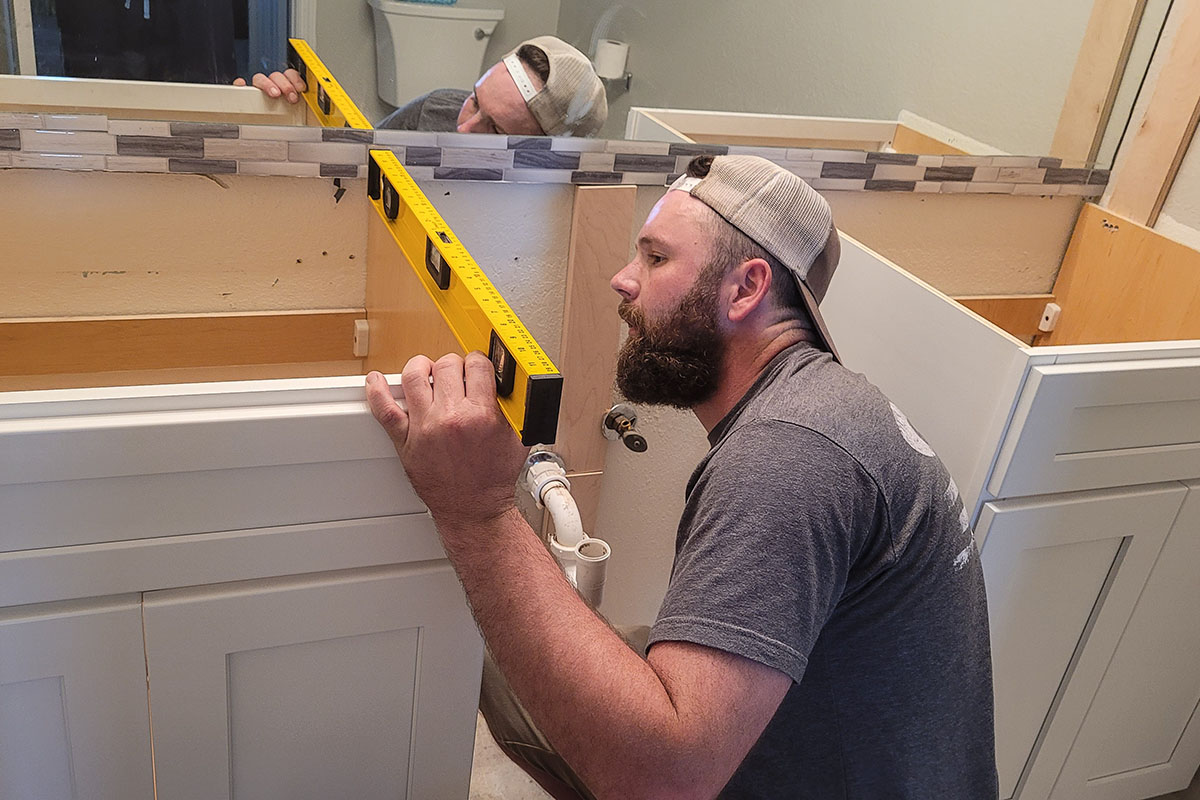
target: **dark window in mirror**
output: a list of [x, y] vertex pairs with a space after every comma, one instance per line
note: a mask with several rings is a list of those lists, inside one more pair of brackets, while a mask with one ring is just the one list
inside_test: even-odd
[[15, 2], [29, 2], [33, 23], [37, 74], [49, 76], [229, 84], [236, 76], [248, 77], [253, 73], [282, 64], [288, 25], [288, 0], [47, 0], [11, 0]]

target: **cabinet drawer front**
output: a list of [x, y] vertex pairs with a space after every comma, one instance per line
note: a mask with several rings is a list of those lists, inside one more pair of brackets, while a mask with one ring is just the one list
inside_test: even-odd
[[996, 498], [1139, 484], [1200, 477], [1200, 359], [1190, 358], [1036, 366], [1030, 371], [987, 489]]

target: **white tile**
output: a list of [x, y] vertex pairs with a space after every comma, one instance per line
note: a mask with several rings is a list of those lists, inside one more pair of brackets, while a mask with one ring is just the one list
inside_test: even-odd
[[875, 180], [910, 180], [917, 181], [923, 179], [925, 172], [925, 167], [921, 166], [886, 164], [877, 164], [873, 176]]
[[945, 181], [941, 183], [941, 193], [945, 194], [966, 193], [966, 188], [969, 184], [968, 182], [960, 181]]
[[917, 161], [917, 166], [924, 167], [939, 167], [943, 166], [943, 161], [944, 157], [941, 155], [919, 155]]
[[627, 172], [622, 175], [622, 183], [627, 184], [656, 186], [665, 186], [668, 173]]
[[565, 169], [560, 170], [528, 168], [516, 168], [504, 170], [504, 180], [508, 182], [537, 183], [570, 183], [572, 171]]
[[51, 130], [104, 131], [108, 130], [108, 120], [106, 115], [50, 114], [43, 113], [41, 128]]
[[387, 147], [408, 145], [428, 147], [438, 147], [438, 134], [432, 132], [383, 129], [377, 129], [374, 136], [376, 145]]
[[169, 121], [151, 120], [133, 120], [113, 119], [108, 122], [108, 132], [114, 135], [171, 136], [170, 125]]
[[169, 171], [168, 159], [164, 157], [143, 157], [117, 156], [107, 156], [106, 163], [107, 171], [126, 172], [149, 172], [164, 173]]
[[21, 153], [13, 152], [12, 157], [12, 166], [19, 168], [23, 167], [34, 168], [48, 168], [72, 170], [105, 170], [105, 157], [100, 155], [49, 154], [39, 153]]
[[849, 163], [865, 163], [867, 154], [865, 151], [813, 149], [804, 151], [788, 149], [788, 160], [795, 160], [792, 153], [805, 152], [811, 153], [811, 159], [815, 161]]
[[244, 140], [272, 140], [294, 142], [322, 142], [322, 127], [296, 126], [250, 125], [240, 125], [240, 138]]
[[1101, 185], [1067, 184], [1061, 184], [1059, 194], [1066, 195], [1089, 197], [1097, 197], [1103, 194], [1106, 187]]
[[204, 159], [227, 159], [265, 161], [283, 161], [289, 158], [289, 143], [285, 141], [265, 140], [249, 140], [206, 138], [204, 142]]
[[991, 158], [991, 165], [1003, 168], [1023, 168], [1038, 167], [1040, 163], [1040, 157], [1018, 156], [995, 156]]
[[990, 157], [985, 156], [957, 155], [945, 155], [943, 158], [943, 166], [947, 167], [962, 166], [971, 167], [990, 166]]
[[239, 160], [238, 165], [238, 173], [245, 175], [268, 175], [298, 177], [319, 177], [321, 166], [317, 163], [278, 161], [267, 161]]
[[[814, 159], [814, 150], [810, 148], [787, 148], [785, 151], [784, 159], [788, 161], [810, 161]], [[840, 160], [841, 151], [837, 151], [839, 156], [828, 160]], [[863, 159], [865, 162], [865, 153]]]
[[447, 147], [442, 150], [442, 156], [441, 167], [491, 168], [509, 168], [513, 166], [514, 151], [505, 149], [501, 150], [468, 149]]
[[748, 155], [761, 157], [774, 161], [779, 161], [786, 160], [787, 148], [757, 146], [729, 145], [729, 155]]
[[412, 166], [406, 166], [405, 169], [414, 181], [434, 181], [434, 167]]
[[605, 144], [604, 150], [611, 153], [622, 153], [646, 155], [669, 155], [670, 143], [664, 142], [632, 141], [608, 140]]
[[977, 166], [971, 181], [976, 182], [995, 182], [998, 180], [999, 168], [992, 166]]
[[807, 179], [813, 179], [820, 178], [823, 165], [819, 162], [786, 162], [781, 165], [789, 171], [798, 176]]
[[578, 169], [582, 171], [614, 171], [615, 154], [611, 153], [603, 153], [585, 152], [580, 154], [580, 161]]
[[1041, 184], [1045, 175], [1045, 168], [1023, 167], [1012, 168], [1000, 167], [998, 172], [997, 181], [1021, 184], [1032, 183]]
[[1051, 196], [1060, 194], [1061, 185], [1055, 184], [1015, 184], [1013, 194], [1016, 195], [1028, 195]]
[[677, 173], [682, 173], [686, 172], [688, 166], [695, 156], [693, 155], [681, 155], [676, 157], [676, 167], [674, 171]]
[[818, 191], [836, 190], [855, 191], [863, 191], [865, 188], [865, 179], [823, 179], [819, 178], [810, 181], [811, 186]]
[[11, 158], [11, 154], [7, 152], [0, 152], [0, 168], [10, 167], [12, 165]]
[[464, 133], [437, 133], [437, 146], [448, 148], [503, 150], [507, 149], [508, 143], [508, 135], [496, 134]]
[[116, 153], [116, 139], [106, 132], [58, 130], [23, 130], [21, 134], [22, 150], [27, 152], [73, 154], [107, 155]]
[[593, 139], [578, 137], [554, 137], [551, 141], [551, 150], [561, 152], [605, 152], [609, 141], [602, 139]]
[[940, 193], [941, 191], [942, 183], [934, 181], [916, 181], [913, 192], [918, 193]]
[[973, 181], [965, 184], [967, 193], [1000, 194], [1013, 194], [1014, 184], [1009, 184], [990, 182], [981, 182]]
[[41, 115], [32, 113], [4, 112], [0, 112], [0, 128], [34, 129], [46, 127], [42, 124]]
[[288, 160], [305, 162], [326, 163], [357, 164], [366, 160], [366, 145], [354, 143], [322, 143], [288, 142]]

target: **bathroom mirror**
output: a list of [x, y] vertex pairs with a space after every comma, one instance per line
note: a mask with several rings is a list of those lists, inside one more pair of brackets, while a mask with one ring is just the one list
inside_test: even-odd
[[[904, 109], [1009, 154], [1049, 153], [1093, 7], [1093, 0], [1069, 0], [1049, 5], [1029, 0], [1000, 4], [914, 0], [892, 4], [770, 0], [750, 6], [716, 0], [648, 0], [637, 4], [615, 0], [460, 0], [456, 5], [413, 4], [421, 14], [447, 8], [461, 14], [472, 8], [503, 9], [493, 27], [472, 24], [471, 41], [479, 43], [464, 67], [458, 49], [433, 41], [430, 49], [470, 74], [490, 65], [526, 37], [553, 32], [591, 55], [605, 39], [626, 43], [628, 80], [608, 80], [609, 121], [599, 134], [603, 139], [623, 138], [630, 109], [638, 107], [895, 120]], [[308, 39], [369, 119], [377, 122], [394, 108], [380, 99], [373, 9], [366, 0], [235, 0], [226, 5], [184, 0], [12, 0], [0, 4], [0, 73], [51, 75], [83, 74], [117, 78], [205, 81], [215, 84], [283, 61], [283, 40], [288, 33]], [[1103, 165], [1112, 159], [1155, 46], [1161, 37], [1170, 0], [1146, 0], [1131, 5], [1140, 22], [1127, 43], [1128, 65], [1112, 99], [1109, 122], [1089, 161]], [[120, 35], [87, 39], [116, 25]]]

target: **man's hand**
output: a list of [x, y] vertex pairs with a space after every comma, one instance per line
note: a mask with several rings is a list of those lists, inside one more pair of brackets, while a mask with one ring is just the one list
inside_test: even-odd
[[445, 355], [435, 363], [423, 356], [415, 356], [405, 365], [402, 376], [403, 404], [394, 400], [385, 378], [377, 371], [367, 375], [367, 397], [372, 413], [391, 438], [415, 491], [430, 511], [445, 536], [449, 529], [468, 529], [493, 520], [514, 508], [514, 486], [529, 449], [522, 446], [500, 411], [496, 400], [494, 370], [491, 361], [482, 353], [472, 352], [464, 359], [456, 354]]
[[[289, 68], [282, 72], [275, 71], [269, 76], [263, 73], [256, 73], [252, 79], [252, 85], [271, 98], [285, 97], [289, 103], [298, 103], [307, 86], [297, 70]], [[238, 86], [247, 86], [245, 79], [240, 77], [234, 80], [233, 85]]]

